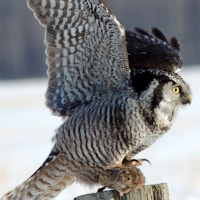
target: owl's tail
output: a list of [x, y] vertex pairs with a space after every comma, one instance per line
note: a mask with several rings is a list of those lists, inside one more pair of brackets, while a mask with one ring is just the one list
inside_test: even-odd
[[74, 181], [74, 177], [66, 173], [66, 166], [67, 162], [65, 156], [59, 154], [55, 155], [51, 154], [49, 156], [40, 168], [29, 178], [24, 182], [12, 190], [8, 192], [2, 197], [1, 196], [0, 200], [26, 200], [24, 199], [33, 200], [47, 200], [54, 199], [66, 186], [71, 185]]

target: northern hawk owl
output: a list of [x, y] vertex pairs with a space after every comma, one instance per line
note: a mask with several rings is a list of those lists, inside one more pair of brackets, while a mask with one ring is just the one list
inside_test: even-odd
[[46, 103], [55, 115], [61, 116], [65, 119], [63, 123], [57, 130], [53, 139], [54, 145], [47, 159], [33, 175], [24, 182], [3, 196], [3, 200], [7, 199], [18, 200], [22, 199], [37, 200], [53, 199], [68, 185], [76, 181], [92, 185], [99, 183], [99, 176], [103, 171], [107, 170], [106, 166], [115, 167], [122, 165], [124, 160], [130, 161], [134, 156], [152, 144], [170, 129], [175, 114], [179, 106], [191, 103], [191, 93], [189, 87], [177, 73], [182, 67], [179, 45], [177, 39], [173, 37], [169, 42], [158, 29], [152, 28], [152, 34], [138, 28], [133, 32], [126, 31], [118, 20], [101, 0], [28, 0], [28, 6], [45, 30], [45, 39], [49, 80], [46, 95]]

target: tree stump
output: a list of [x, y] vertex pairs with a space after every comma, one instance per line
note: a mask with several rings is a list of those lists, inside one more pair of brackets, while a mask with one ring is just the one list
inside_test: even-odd
[[162, 183], [160, 184], [150, 185], [146, 185], [140, 188], [136, 191], [125, 194], [124, 195], [124, 196], [120, 198], [120, 196], [118, 192], [113, 190], [106, 191], [89, 194], [80, 196], [75, 198], [74, 200], [169, 200], [169, 196], [168, 187], [166, 183]]

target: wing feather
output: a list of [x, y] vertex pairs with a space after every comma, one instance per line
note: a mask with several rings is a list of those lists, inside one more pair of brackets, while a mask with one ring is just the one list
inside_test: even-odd
[[55, 115], [68, 116], [74, 113], [83, 105], [88, 103], [94, 99], [99, 98], [112, 90], [117, 90], [119, 86], [119, 82], [125, 82], [129, 72], [128, 60], [125, 39], [125, 33], [124, 28], [102, 1], [98, 0], [28, 0], [28, 6], [33, 11], [35, 16], [45, 28], [45, 39], [48, 69], [48, 74], [49, 78], [48, 87], [46, 94], [46, 105], [52, 110]]
[[141, 68], [145, 67], [152, 68], [161, 68], [169, 70], [175, 72], [179, 71], [182, 67], [182, 63], [180, 55], [180, 47], [177, 39], [173, 36], [169, 42], [164, 35], [160, 30], [156, 28], [152, 28], [152, 35], [149, 33], [139, 28], [135, 28], [135, 32], [126, 31], [127, 45], [127, 46], [130, 68]]

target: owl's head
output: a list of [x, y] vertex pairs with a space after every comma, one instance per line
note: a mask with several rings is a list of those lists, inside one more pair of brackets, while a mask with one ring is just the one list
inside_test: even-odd
[[154, 109], [157, 107], [162, 107], [163, 105], [163, 111], [169, 109], [167, 108], [175, 109], [180, 105], [190, 104], [192, 99], [191, 93], [190, 89], [188, 85], [178, 74], [165, 69], [151, 68], [141, 68], [139, 69], [133, 69], [131, 72], [131, 84], [135, 91], [138, 96], [138, 99], [142, 101], [146, 101], [150, 102], [149, 107], [150, 109]]

